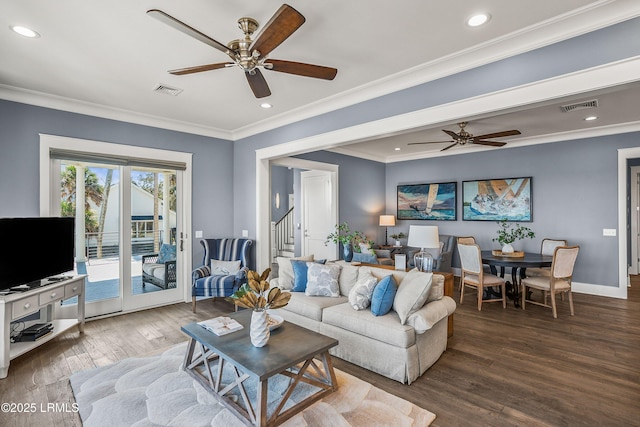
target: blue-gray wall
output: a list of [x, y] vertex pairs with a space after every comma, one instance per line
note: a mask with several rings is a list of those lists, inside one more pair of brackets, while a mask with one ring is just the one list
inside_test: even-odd
[[[271, 209], [271, 221], [278, 221], [286, 214], [289, 208], [288, 203], [288, 195], [293, 193], [293, 169], [281, 166], [271, 166], [271, 197], [270, 201]], [[279, 192], [280, 204], [279, 208], [276, 207], [275, 198]]]
[[[121, 144], [193, 153], [192, 225], [194, 230], [203, 230], [205, 237], [231, 236], [233, 228], [233, 213], [231, 208], [224, 209], [225, 204], [230, 206], [235, 194], [231, 182], [233, 174], [233, 143], [229, 141], [83, 115], [7, 101], [0, 101], [0, 217], [21, 216], [40, 216], [39, 201], [39, 133]], [[204, 251], [197, 241], [193, 241], [193, 266], [201, 265]]]

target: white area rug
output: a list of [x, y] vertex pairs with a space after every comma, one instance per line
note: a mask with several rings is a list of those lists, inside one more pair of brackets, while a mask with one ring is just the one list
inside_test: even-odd
[[[114, 364], [76, 373], [69, 377], [84, 427], [107, 426], [111, 427], [122, 426], [148, 427], [153, 426], [221, 426], [228, 427], [245, 425], [223, 406], [195, 380], [181, 369], [187, 343], [172, 348], [157, 356], [125, 359]], [[429, 426], [435, 418], [435, 414], [377, 388], [346, 373], [336, 370], [339, 387], [337, 391], [329, 395], [282, 424], [284, 426], [395, 426]], [[280, 375], [269, 381], [269, 395], [275, 398], [286, 389], [288, 378]], [[296, 401], [312, 391], [301, 389], [292, 395], [291, 400]], [[256, 389], [249, 383], [246, 391], [251, 395]]]

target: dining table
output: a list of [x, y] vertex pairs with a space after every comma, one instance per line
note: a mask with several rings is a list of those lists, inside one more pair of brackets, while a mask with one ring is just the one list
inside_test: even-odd
[[[490, 250], [482, 250], [481, 255], [483, 264], [489, 265], [492, 274], [497, 275], [504, 278], [506, 268], [511, 268], [512, 281], [506, 281], [507, 297], [513, 300], [515, 307], [520, 307], [520, 301], [521, 297], [520, 292], [521, 279], [526, 277], [526, 268], [533, 268], [550, 267], [552, 264], [553, 256], [527, 252], [522, 253], [522, 256], [507, 256], [495, 254]], [[497, 267], [500, 267], [500, 272], [498, 273]]]

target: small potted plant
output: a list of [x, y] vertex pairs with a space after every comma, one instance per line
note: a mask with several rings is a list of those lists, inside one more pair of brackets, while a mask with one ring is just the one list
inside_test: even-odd
[[497, 232], [498, 236], [497, 238], [493, 238], [492, 241], [497, 241], [502, 247], [502, 253], [513, 253], [514, 251], [512, 244], [514, 242], [526, 238], [535, 238], [535, 233], [530, 228], [522, 226], [517, 223], [511, 223], [505, 219], [497, 222], [500, 227]]
[[358, 231], [351, 231], [347, 222], [340, 224], [336, 224], [335, 231], [327, 236], [325, 242], [325, 246], [328, 242], [332, 242], [336, 244], [342, 244], [344, 260], [348, 262], [351, 262], [353, 255], [353, 242], [362, 239], [366, 240], [366, 238], [362, 232]]
[[402, 232], [399, 233], [390, 235], [391, 238], [395, 240], [395, 246], [401, 246], [400, 238], [401, 239], [406, 237], [406, 235]]

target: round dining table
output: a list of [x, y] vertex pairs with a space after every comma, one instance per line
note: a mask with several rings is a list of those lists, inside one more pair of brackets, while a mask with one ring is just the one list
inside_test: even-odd
[[[523, 257], [518, 257], [494, 255], [491, 250], [481, 251], [482, 260], [483, 264], [489, 264], [492, 274], [499, 275], [500, 277], [504, 277], [505, 268], [511, 268], [512, 282], [507, 281], [507, 297], [513, 300], [515, 307], [520, 307], [520, 283], [522, 278], [526, 277], [526, 268], [531, 268], [550, 267], [552, 264], [553, 256], [549, 255], [543, 255], [539, 253], [533, 253], [525, 252]], [[500, 267], [500, 273], [498, 274], [497, 267]]]

